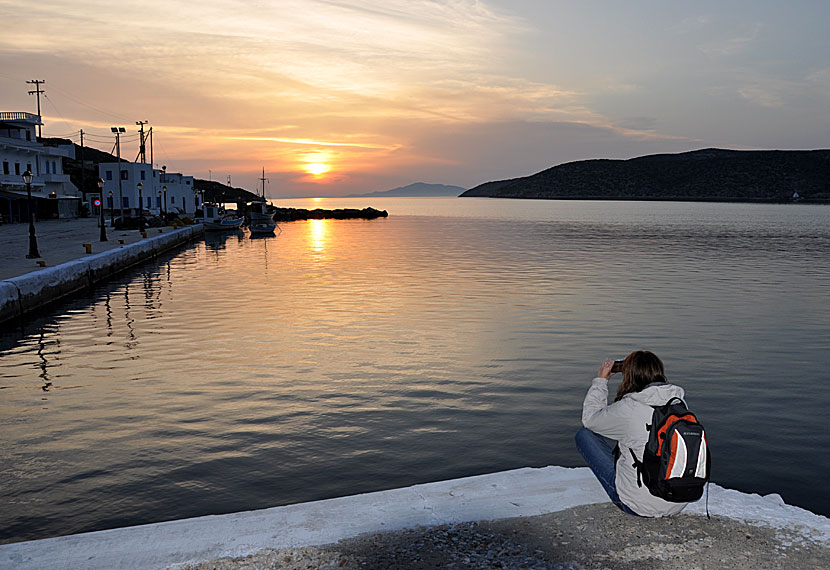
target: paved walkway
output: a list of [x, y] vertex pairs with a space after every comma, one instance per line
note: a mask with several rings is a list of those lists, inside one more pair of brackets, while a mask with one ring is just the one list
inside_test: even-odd
[[[73, 219], [37, 221], [35, 225], [38, 248], [41, 258], [37, 259], [28, 259], [29, 243], [29, 227], [27, 223], [4, 224], [0, 225], [0, 280], [14, 278], [43, 268], [37, 262], [44, 262], [47, 267], [53, 267], [69, 261], [82, 258], [87, 255], [84, 243], [92, 244], [92, 253], [98, 253], [120, 247], [143, 239], [138, 230], [116, 230], [110, 226], [107, 219], [107, 242], [100, 242], [100, 231], [97, 218], [77, 218]], [[160, 230], [167, 233], [173, 229], [169, 226], [164, 228], [148, 228], [147, 236], [157, 235]]]

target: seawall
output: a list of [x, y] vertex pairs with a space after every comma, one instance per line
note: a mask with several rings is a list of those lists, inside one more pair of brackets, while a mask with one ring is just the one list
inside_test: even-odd
[[[371, 533], [466, 522], [533, 517], [581, 506], [608, 502], [607, 496], [588, 468], [549, 467], [526, 468], [384, 491], [232, 514], [208, 516], [10, 544], [0, 546], [0, 567], [18, 570], [121, 569], [161, 569], [186, 563], [204, 562], [226, 556], [241, 557], [263, 550], [331, 544], [349, 538]], [[709, 508], [711, 515], [787, 532], [790, 540], [809, 540], [825, 546], [830, 544], [830, 520], [800, 508], [786, 505], [777, 494], [764, 497], [723, 488], [713, 484], [710, 489]], [[705, 518], [705, 506], [702, 500], [686, 508], [685, 514]]]
[[199, 224], [151, 236], [136, 242], [57, 265], [30, 272], [20, 276], [0, 281], [0, 324], [21, 317], [37, 309], [101, 282], [130, 267], [143, 262], [191, 240], [203, 234], [203, 226]]

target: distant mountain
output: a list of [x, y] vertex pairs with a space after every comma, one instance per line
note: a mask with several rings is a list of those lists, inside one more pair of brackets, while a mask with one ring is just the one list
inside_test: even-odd
[[381, 191], [363, 194], [353, 194], [346, 197], [430, 197], [453, 196], [458, 196], [467, 189], [457, 186], [437, 184], [430, 184], [421, 182], [417, 182], [406, 186], [400, 187], [385, 191]]
[[804, 201], [830, 201], [830, 150], [794, 151], [740, 151], [717, 149], [705, 149], [685, 153], [652, 155], [626, 160], [587, 160], [562, 164], [526, 177], [484, 183], [463, 193], [462, 197], [485, 197], [547, 199], [591, 199], [779, 202], [792, 200], [795, 192]]

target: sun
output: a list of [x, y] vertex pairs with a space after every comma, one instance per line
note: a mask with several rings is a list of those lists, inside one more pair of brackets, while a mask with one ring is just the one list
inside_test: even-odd
[[331, 166], [325, 163], [319, 162], [306, 163], [302, 168], [308, 173], [315, 176], [320, 176], [331, 170]]

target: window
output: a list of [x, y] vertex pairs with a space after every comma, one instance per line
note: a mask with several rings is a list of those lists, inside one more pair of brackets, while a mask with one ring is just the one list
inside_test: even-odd
[[112, 196], [108, 196], [107, 199], [107, 206], [109, 209], [113, 209], [113, 198]]
[[57, 174], [57, 170], [56, 161], [52, 161], [52, 172], [53, 174]]
[[129, 180], [129, 171], [125, 170], [121, 170], [121, 179], [124, 180]]
[[157, 208], [161, 208], [161, 197], [157, 197], [156, 200], [156, 206]]
[[3, 164], [3, 174], [7, 175], [10, 174], [9, 162], [8, 161], [4, 161]]
[[33, 166], [29, 163], [27, 163], [27, 169], [29, 172], [33, 172], [32, 167]]
[[111, 170], [107, 170], [106, 172], [105, 170], [105, 178], [110, 181], [113, 180], [113, 173]]
[[[152, 207], [152, 198], [148, 196], [146, 199], [146, 206], [148, 209]], [[143, 175], [143, 172], [142, 173]]]
[[47, 161], [46, 160], [44, 165], [45, 167], [45, 174], [49, 174], [49, 162]]
[[170, 198], [171, 204], [175, 204], [175, 196], [170, 195], [172, 196]]
[[20, 169], [20, 165], [19, 163], [15, 163], [15, 173], [16, 175], [20, 175], [21, 174]]
[[188, 181], [190, 180], [186, 181], [186, 185], [190, 185], [190, 181]]
[[146, 172], [143, 170], [141, 170], [140, 173], [140, 178], [141, 180], [145, 180]]
[[26, 133], [26, 139], [27, 141], [31, 141], [31, 132], [27, 130]]
[[129, 197], [127, 196], [122, 196], [122, 207], [127, 208], [129, 208]]

